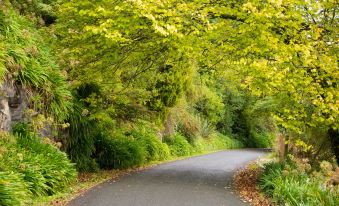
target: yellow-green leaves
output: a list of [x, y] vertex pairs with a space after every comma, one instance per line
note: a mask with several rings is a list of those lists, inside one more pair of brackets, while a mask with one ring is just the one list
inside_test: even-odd
[[266, 2], [251, 0], [242, 2], [236, 1], [219, 1], [141, 0], [116, 1], [102, 0], [93, 2], [76, 0], [62, 4], [59, 13], [59, 32], [68, 50], [67, 56], [70, 60], [79, 62], [75, 68], [71, 68], [71, 74], [78, 82], [95, 80], [102, 84], [115, 85], [109, 90], [114, 93], [133, 83], [146, 86], [155, 82], [147, 80], [147, 75], [155, 76], [158, 68], [168, 64], [177, 69], [183, 69], [201, 65], [213, 75], [220, 74], [226, 75], [225, 79], [233, 79], [234, 84], [240, 84], [258, 97], [273, 97], [281, 101], [280, 108], [276, 108], [275, 114], [281, 125], [301, 131], [304, 125], [313, 125], [323, 124], [334, 128], [338, 123], [338, 50], [338, 20], [336, 12], [338, 6], [332, 1], [270, 0]]

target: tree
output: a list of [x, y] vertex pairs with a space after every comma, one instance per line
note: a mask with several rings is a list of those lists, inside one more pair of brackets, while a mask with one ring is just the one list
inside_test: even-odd
[[[204, 49], [208, 50], [207, 65], [217, 68], [230, 78], [233, 78], [247, 88], [256, 96], [262, 99], [269, 108], [276, 121], [292, 135], [298, 138], [302, 136], [307, 137], [306, 133], [312, 128], [326, 129], [333, 128], [338, 128], [338, 94], [338, 79], [339, 75], [338, 64], [338, 44], [336, 40], [338, 36], [338, 4], [334, 1], [314, 1], [308, 2], [295, 0], [297, 1], [270, 1], [266, 2], [252, 1], [219, 3], [223, 9], [211, 9], [215, 29], [210, 32], [211, 43]], [[218, 58], [214, 58], [219, 54], [223, 55]]]

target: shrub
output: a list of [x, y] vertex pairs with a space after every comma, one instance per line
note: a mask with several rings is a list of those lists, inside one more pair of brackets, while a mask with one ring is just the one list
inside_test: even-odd
[[137, 129], [135, 129], [131, 131], [130, 135], [136, 139], [139, 144], [140, 145], [141, 145], [145, 148], [146, 156], [146, 161], [164, 160], [169, 158], [170, 156], [170, 151], [167, 145], [161, 142], [161, 140], [156, 136], [155, 132], [151, 130], [147, 132], [145, 131], [141, 131]]
[[19, 123], [14, 124], [12, 128], [12, 133], [15, 135], [29, 135], [30, 132], [32, 132], [32, 130], [29, 124], [23, 122], [19, 122]]
[[185, 72], [171, 65], [166, 65], [163, 67], [159, 68], [159, 71], [156, 76], [153, 76], [155, 83], [152, 90], [150, 92], [151, 96], [150, 100], [146, 104], [151, 110], [156, 111], [165, 111], [167, 107], [173, 107], [178, 101], [181, 95], [185, 88], [187, 82]]
[[282, 165], [279, 163], [272, 162], [264, 165], [264, 169], [259, 180], [259, 184], [262, 190], [267, 194], [270, 196], [272, 196], [275, 188], [275, 182], [272, 181], [277, 177], [281, 176], [282, 170]]
[[[74, 166], [67, 158], [66, 154], [60, 151], [46, 140], [45, 144], [41, 141], [49, 139], [40, 138], [33, 133], [26, 132], [17, 137], [16, 138], [7, 134], [1, 134], [0, 144], [1, 150], [0, 169], [3, 176], [8, 176], [5, 182], [1, 182], [2, 193], [0, 193], [1, 199], [15, 202], [16, 200], [27, 199], [30, 195], [39, 196], [51, 195], [61, 191], [67, 187], [76, 177], [76, 171]], [[17, 197], [8, 197], [17, 193]], [[15, 184], [16, 189], [11, 188]], [[8, 204], [12, 206], [17, 204]]]
[[223, 101], [219, 94], [216, 92], [212, 91], [208, 88], [207, 87], [203, 87], [201, 96], [197, 101], [194, 106], [195, 110], [205, 118], [211, 123], [214, 125], [218, 123], [218, 122], [222, 120], [224, 112], [224, 106]]
[[206, 120], [201, 118], [201, 124], [200, 133], [203, 138], [207, 138], [215, 132], [215, 129], [213, 125], [211, 124]]
[[95, 143], [96, 150], [95, 157], [100, 167], [106, 169], [118, 169], [125, 168], [142, 165], [146, 159], [146, 153], [144, 148], [138, 144], [137, 140], [130, 139], [124, 136], [116, 137], [112, 137], [109, 135], [104, 133], [100, 133], [96, 138]]
[[271, 148], [275, 139], [275, 135], [274, 133], [266, 132], [261, 132], [251, 131], [250, 136], [253, 147], [260, 148]]
[[185, 116], [181, 117], [177, 125], [176, 130], [177, 132], [181, 134], [186, 138], [189, 143], [194, 144], [195, 141], [198, 136], [200, 136], [202, 125], [201, 119], [198, 116], [187, 113]]
[[324, 188], [322, 184], [316, 180], [312, 180], [305, 175], [299, 175], [295, 178], [289, 176], [285, 177], [278, 177], [274, 180], [275, 186], [272, 197], [276, 202], [280, 203], [284, 203], [292, 206], [307, 205], [311, 205], [315, 206], [320, 205], [335, 206], [339, 204], [338, 194], [336, 194], [328, 189]]
[[185, 137], [178, 133], [177, 132], [174, 136], [165, 138], [165, 141], [169, 147], [170, 151], [173, 156], [187, 156], [191, 154], [192, 154], [193, 150], [192, 146], [191, 146], [185, 138]]
[[92, 172], [97, 170], [98, 166], [92, 156], [95, 150], [94, 141], [94, 131], [96, 131], [96, 123], [81, 115], [82, 107], [76, 106], [74, 111], [70, 117], [69, 121], [70, 125], [69, 130], [69, 135], [67, 138], [66, 146], [66, 150], [72, 162], [76, 163], [77, 170], [83, 172]]
[[24, 205], [27, 201], [29, 198], [30, 193], [28, 189], [27, 183], [23, 180], [23, 175], [19, 173], [12, 172], [6, 171], [7, 172], [1, 171], [0, 172], [0, 205], [8, 206], [13, 205]]
[[280, 205], [292, 205], [290, 206], [308, 205], [312, 206], [323, 205], [334, 206], [339, 204], [339, 199], [338, 186], [327, 187], [325, 183], [320, 180], [323, 178], [315, 177], [306, 173], [298, 168], [298, 166], [288, 164], [284, 166], [278, 163], [269, 163], [264, 166], [264, 169], [259, 181], [259, 184], [262, 190], [273, 199], [273, 201]]
[[43, 143], [42, 141], [43, 139], [33, 134], [29, 136], [19, 136], [17, 139], [17, 144], [24, 150], [23, 155], [23, 164], [27, 164], [25, 172], [27, 174], [24, 179], [29, 179], [30, 177], [37, 176], [36, 181], [32, 181], [33, 183], [31, 188], [35, 188], [37, 191], [31, 191], [39, 195], [41, 195], [45, 193], [49, 195], [54, 194], [59, 191], [68, 186], [71, 182], [75, 180], [76, 176], [76, 171], [74, 166], [68, 159], [65, 153], [59, 151], [56, 147], [51, 144], [47, 142]]
[[231, 138], [227, 136], [222, 135], [222, 134], [217, 133], [215, 134], [209, 136], [211, 137], [207, 138], [200, 138], [195, 145], [196, 150], [197, 152], [202, 151], [213, 151], [225, 149], [239, 148], [243, 147], [242, 143], [239, 141], [235, 139]]
[[171, 154], [170, 149], [168, 145], [164, 143], [161, 143], [161, 149], [159, 151], [159, 156], [158, 160], [165, 160], [170, 158], [171, 156]]

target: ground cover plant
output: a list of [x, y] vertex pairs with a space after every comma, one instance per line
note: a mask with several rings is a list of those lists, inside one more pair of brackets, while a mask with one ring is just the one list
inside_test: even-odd
[[33, 134], [18, 134], [15, 136], [2, 132], [0, 142], [1, 149], [0, 170], [1, 178], [0, 187], [1, 205], [20, 205], [29, 204], [32, 199], [37, 197], [53, 195], [64, 190], [75, 181], [77, 173], [74, 164], [71, 163], [66, 154], [62, 152], [50, 142], [43, 142], [43, 139]]
[[294, 158], [283, 164], [279, 163], [269, 163], [265, 165], [262, 173], [259, 179], [259, 187], [278, 205], [327, 205], [334, 206], [339, 204], [339, 190], [337, 182], [338, 180], [338, 167], [326, 161], [321, 162], [318, 170], [312, 168], [310, 164], [308, 164], [307, 160], [297, 159]]

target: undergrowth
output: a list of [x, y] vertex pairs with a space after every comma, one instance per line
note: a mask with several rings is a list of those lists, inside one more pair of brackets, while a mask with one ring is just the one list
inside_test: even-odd
[[277, 163], [269, 163], [264, 165], [264, 169], [259, 181], [260, 188], [269, 196], [270, 196], [275, 203], [279, 205], [285, 205], [298, 206], [302, 205], [317, 206], [322, 205], [331, 206], [335, 206], [339, 205], [339, 186], [334, 184], [332, 181], [335, 174], [339, 171], [338, 167], [334, 166], [328, 162], [322, 162], [319, 170], [316, 170], [309, 165], [307, 161], [294, 159], [283, 164]]
[[68, 159], [66, 155], [53, 145], [46, 139], [39, 137], [33, 133], [21, 133], [14, 136], [1, 132], [0, 139], [0, 205], [21, 205], [28, 204], [32, 199], [36, 197], [53, 195], [67, 188], [76, 178], [76, 170], [73, 164]]

